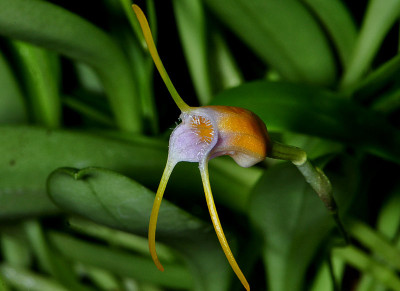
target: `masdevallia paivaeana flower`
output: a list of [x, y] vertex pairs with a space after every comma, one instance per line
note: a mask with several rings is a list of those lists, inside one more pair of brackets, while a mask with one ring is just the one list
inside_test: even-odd
[[170, 137], [168, 159], [155, 198], [150, 218], [148, 236], [150, 253], [154, 262], [158, 269], [164, 270], [157, 256], [155, 244], [155, 237], [158, 214], [167, 182], [176, 164], [182, 161], [199, 163], [199, 167], [208, 207], [213, 225], [222, 248], [232, 268], [246, 289], [250, 290], [249, 284], [239, 267], [231, 251], [222, 229], [212, 195], [208, 170], [208, 161], [213, 158], [224, 155], [230, 155], [237, 164], [243, 167], [249, 167], [269, 157], [292, 161], [299, 169], [333, 215], [341, 230], [345, 233], [338, 217], [336, 205], [333, 199], [330, 182], [320, 169], [315, 168], [308, 162], [305, 152], [298, 148], [284, 145], [271, 141], [265, 125], [259, 117], [250, 111], [242, 108], [229, 106], [213, 106], [189, 107], [181, 98], [174, 87], [158, 55], [146, 17], [137, 5], [132, 5], [133, 9], [139, 21], [150, 53], [157, 68], [173, 99], [181, 111], [181, 122], [173, 131]]

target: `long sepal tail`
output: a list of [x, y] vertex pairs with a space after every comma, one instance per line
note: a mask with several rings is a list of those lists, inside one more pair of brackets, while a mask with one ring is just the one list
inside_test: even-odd
[[238, 265], [231, 251], [223, 231], [218, 215], [215, 205], [213, 197], [209, 180], [208, 167], [208, 163], [207, 161], [201, 162], [199, 166], [206, 198], [207, 204], [213, 225], [222, 248], [229, 263], [239, 279], [247, 291], [249, 291], [250, 287], [244, 275]]
[[149, 250], [152, 258], [156, 266], [160, 271], [164, 271], [164, 268], [158, 258], [156, 250], [155, 242], [156, 228], [158, 217], [159, 211], [161, 204], [164, 192], [170, 176], [174, 167], [176, 163], [172, 162], [169, 159], [165, 168], [154, 200], [149, 224], [148, 237]]
[[183, 112], [188, 111], [190, 108], [183, 100], [178, 93], [168, 75], [160, 58], [154, 42], [150, 28], [147, 20], [143, 12], [139, 6], [133, 4], [132, 7], [136, 15], [144, 35], [145, 40], [147, 44], [149, 51], [158, 70], [160, 74], [172, 97], [179, 108]]

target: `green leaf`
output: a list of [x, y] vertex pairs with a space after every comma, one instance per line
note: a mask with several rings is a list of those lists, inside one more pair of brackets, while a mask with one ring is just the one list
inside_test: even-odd
[[221, 1], [205, 0], [207, 4], [228, 27], [235, 33], [265, 62], [273, 67], [287, 80], [297, 82], [302, 82], [323, 85], [329, 85], [334, 82], [336, 75], [336, 67], [333, 55], [327, 39], [318, 23], [301, 2], [293, 0], [287, 1], [272, 1], [256, 0], [252, 1], [240, 0], [225, 0]]
[[[167, 159], [167, 144], [158, 140], [131, 135], [129, 142], [82, 133], [27, 127], [2, 126], [0, 138], [0, 202], [1, 207], [0, 220], [10, 219], [26, 215], [36, 215], [55, 212], [57, 209], [45, 194], [45, 182], [48, 176], [54, 169], [65, 166], [74, 167], [80, 167], [97, 166], [111, 169], [132, 177], [147, 186], [155, 188], [158, 184]], [[243, 212], [252, 186], [260, 176], [262, 170], [255, 168], [242, 168], [236, 165], [233, 161], [219, 158], [210, 163], [211, 182], [216, 200], [233, 209]], [[197, 200], [204, 201], [204, 194], [198, 169], [195, 164], [187, 163], [181, 163], [176, 168], [167, 187], [167, 194], [172, 192], [188, 202], [187, 194], [191, 195], [190, 201]]]
[[0, 115], [0, 124], [6, 124], [21, 123], [26, 122], [27, 118], [26, 107], [23, 97], [22, 93], [12, 72], [2, 52], [0, 52]]
[[351, 89], [351, 87], [357, 85], [357, 83], [369, 68], [382, 42], [390, 28], [394, 25], [400, 14], [400, 0], [394, 0], [381, 1], [377, 0], [370, 0], [368, 6], [359, 35], [354, 48], [349, 66], [345, 72], [341, 81], [341, 85], [342, 89]]
[[103, 84], [118, 125], [122, 129], [130, 131], [140, 131], [142, 127], [139, 100], [136, 91], [135, 85], [132, 81], [132, 72], [122, 51], [108, 35], [90, 23], [76, 15], [60, 7], [46, 1], [17, 0], [13, 1], [0, 0], [0, 34], [7, 37], [28, 42], [57, 52], [78, 61], [82, 61], [95, 69]]
[[173, 5], [179, 34], [187, 63], [200, 104], [208, 104], [212, 97], [212, 89], [209, 74], [209, 60], [207, 48], [206, 18], [203, 5], [201, 0], [193, 0], [191, 1], [173, 1]]
[[228, 44], [224, 38], [222, 32], [217, 29], [217, 26], [214, 26], [211, 35], [211, 47], [210, 58], [213, 65], [210, 69], [213, 77], [214, 92], [219, 92], [226, 89], [240, 85], [244, 81], [243, 76], [234, 57]]
[[381, 116], [374, 112], [365, 109], [355, 103], [326, 91], [311, 87], [300, 85], [275, 82], [259, 81], [245, 84], [233, 89], [224, 91], [213, 99], [213, 103], [247, 108], [257, 114], [265, 123], [270, 131], [284, 132], [288, 131], [316, 136], [337, 141], [354, 146], [381, 157], [400, 163], [400, 132]]
[[57, 251], [70, 260], [82, 263], [91, 266], [106, 270], [121, 276], [133, 278], [142, 281], [152, 282], [167, 287], [180, 289], [184, 288], [188, 288], [191, 284], [192, 279], [190, 274], [181, 266], [174, 264], [166, 264], [165, 272], [160, 272], [154, 265], [150, 258], [146, 258], [136, 255], [115, 249], [111, 249], [107, 246], [93, 243], [78, 239], [72, 236], [57, 232], [49, 232], [49, 239]]
[[7, 264], [2, 264], [0, 267], [0, 272], [4, 279], [9, 285], [19, 289], [37, 291], [67, 291], [68, 289], [63, 286], [52, 278], [45, 277], [41, 275], [37, 274], [25, 269], [17, 268], [11, 266]]
[[[334, 226], [333, 220], [329, 215], [323, 204], [295, 167], [291, 164], [285, 163], [270, 168], [260, 180], [254, 190], [250, 206], [250, 215], [252, 222], [261, 235], [262, 240], [263, 258], [265, 264], [269, 286], [268, 290], [276, 291], [281, 290], [300, 290], [304, 283], [306, 272], [312, 260], [322, 243]], [[331, 179], [335, 196], [342, 214], [351, 201], [358, 184], [358, 174], [353, 170], [356, 165], [355, 161], [349, 158], [343, 158], [330, 165], [338, 168], [337, 172], [327, 171], [327, 176]]]
[[329, 34], [336, 48], [343, 67], [347, 68], [354, 47], [357, 34], [356, 27], [349, 10], [346, 7], [342, 1], [336, 0], [324, 1], [326, 0], [301, 0], [310, 6], [310, 7], [320, 20]]
[[[52, 173], [48, 180], [48, 192], [54, 202], [60, 207], [74, 213], [79, 214], [100, 224], [142, 235], [147, 233], [149, 217], [154, 199], [154, 193], [129, 178], [108, 170], [97, 168], [88, 168], [80, 170], [69, 168], [61, 168]], [[194, 217], [166, 201], [165, 200], [160, 210], [157, 228], [157, 239], [174, 247], [182, 253], [197, 276], [196, 283], [198, 290], [226, 290], [228, 279], [231, 272], [211, 226], [200, 221]], [[168, 272], [167, 266], [164, 273]], [[209, 267], [213, 266], [212, 272]]]
[[362, 80], [354, 91], [354, 95], [357, 100], [367, 100], [372, 96], [378, 95], [384, 88], [389, 86], [389, 84], [395, 81], [398, 77], [400, 69], [400, 54], [399, 56], [394, 57], [369, 74], [369, 75]]
[[35, 215], [54, 212], [58, 210], [47, 197], [45, 187], [47, 176], [55, 169], [62, 166], [83, 167], [96, 165], [116, 170], [136, 177], [140, 177], [140, 181], [148, 185], [156, 185], [159, 181], [166, 158], [166, 145], [157, 141], [149, 142], [134, 142], [130, 143], [83, 134], [63, 131], [53, 131], [39, 128], [3, 126], [1, 130], [0, 141], [1, 162], [0, 173], [0, 203], [2, 207], [0, 214], [0, 219], [10, 219], [24, 215]]
[[13, 47], [17, 54], [19, 59], [18, 59], [26, 88], [26, 93], [30, 98], [30, 106], [33, 112], [34, 120], [41, 125], [52, 128], [59, 127], [61, 122], [61, 106], [57, 76], [56, 72], [54, 71], [52, 58], [57, 57], [48, 51], [26, 43], [18, 41], [13, 41]]
[[347, 262], [348, 264], [361, 271], [372, 276], [375, 279], [379, 281], [391, 290], [400, 291], [400, 280], [398, 276], [394, 271], [364, 252], [354, 246], [350, 245], [349, 247], [343, 248], [334, 249], [333, 255], [341, 258]]

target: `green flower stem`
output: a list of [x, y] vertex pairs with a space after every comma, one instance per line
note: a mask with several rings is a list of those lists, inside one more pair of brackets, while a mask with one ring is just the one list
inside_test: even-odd
[[339, 216], [338, 208], [334, 198], [331, 184], [328, 178], [320, 168], [314, 166], [308, 161], [306, 152], [298, 147], [291, 146], [271, 141], [271, 149], [268, 155], [271, 158], [291, 161], [299, 170], [324, 204], [335, 221], [347, 245], [349, 242], [349, 238], [347, 233], [344, 228]]
[[290, 161], [296, 165], [300, 165], [307, 161], [307, 155], [305, 151], [297, 147], [286, 145], [278, 142], [272, 141], [271, 144], [271, 148], [268, 154], [268, 157], [275, 159], [286, 160]]

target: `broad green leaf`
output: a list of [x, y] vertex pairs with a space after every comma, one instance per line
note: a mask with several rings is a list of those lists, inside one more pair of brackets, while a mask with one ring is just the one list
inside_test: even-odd
[[[307, 269], [316, 253], [327, 236], [332, 230], [334, 223], [323, 204], [295, 167], [288, 163], [271, 167], [260, 180], [254, 190], [250, 206], [250, 216], [255, 227], [260, 233], [262, 239], [263, 259], [266, 266], [268, 289], [272, 291], [287, 290], [302, 290]], [[353, 170], [357, 163], [348, 157], [335, 160], [337, 172], [328, 171], [327, 175], [332, 183], [335, 197], [342, 214], [352, 200], [358, 184], [358, 174]]]
[[140, 181], [148, 185], [157, 185], [167, 154], [155, 143], [129, 143], [78, 133], [59, 131], [53, 131], [39, 128], [25, 127], [14, 127], [1, 127], [0, 144], [1, 159], [0, 176], [0, 205], [2, 205], [0, 215], [1, 219], [11, 219], [22, 215], [48, 213], [58, 210], [46, 196], [45, 183], [48, 175], [55, 169], [62, 166], [69, 166], [73, 167], [98, 166], [110, 168], [128, 174], [140, 176]]
[[212, 90], [209, 67], [209, 59], [207, 47], [208, 47], [206, 28], [206, 19], [203, 4], [200, 0], [185, 1], [179, 0], [174, 0], [173, 5], [179, 34], [187, 63], [200, 104], [204, 105], [209, 103], [212, 97]]
[[349, 10], [347, 8], [341, 0], [332, 0], [328, 1], [322, 0], [301, 0], [304, 2], [313, 10], [329, 34], [338, 53], [343, 67], [346, 68], [349, 62], [354, 47], [357, 34], [356, 27]]
[[[0, 203], [1, 207], [0, 220], [16, 218], [25, 215], [35, 215], [53, 212], [57, 210], [45, 194], [45, 182], [48, 176], [54, 169], [65, 166], [74, 167], [98, 166], [111, 169], [129, 176], [149, 187], [155, 189], [159, 182], [167, 159], [167, 143], [152, 139], [130, 135], [130, 142], [114, 138], [107, 138], [89, 134], [29, 127], [1, 126], [0, 142]], [[255, 168], [242, 168], [238, 166], [230, 159], [218, 158], [210, 162], [210, 172], [212, 187], [216, 200], [233, 209], [244, 212], [246, 203], [252, 187], [260, 176], [262, 170]], [[198, 201], [205, 203], [204, 194], [197, 165], [189, 163], [181, 163], [176, 168], [168, 185], [166, 195], [174, 193], [175, 197], [191, 203]]]
[[382, 42], [389, 30], [394, 24], [400, 15], [400, 0], [388, 0], [384, 1], [374, 0], [370, 0], [367, 9], [359, 35], [355, 45], [349, 65], [343, 76], [341, 83], [342, 89], [351, 89], [352, 85], [356, 87], [357, 83], [368, 70]]
[[302, 82], [323, 85], [330, 85], [334, 82], [336, 75], [336, 67], [333, 55], [327, 39], [318, 23], [302, 3], [296, 0], [278, 1], [272, 1], [256, 0], [252, 1], [240, 0], [225, 0], [221, 1], [205, 0], [207, 4], [216, 15], [236, 34], [265, 62], [269, 64], [287, 80], [295, 82]]
[[52, 60], [55, 56], [53, 53], [30, 44], [18, 41], [13, 41], [13, 47], [18, 57], [18, 61], [20, 66], [20, 70], [23, 76], [25, 87], [26, 95], [30, 97], [29, 103], [36, 123], [47, 127], [54, 128], [59, 127], [61, 122], [61, 106], [57, 76], [52, 65]]
[[76, 15], [60, 7], [46, 1], [30, 0], [0, 0], [0, 34], [9, 38], [28, 42], [57, 52], [78, 61], [82, 61], [94, 68], [103, 84], [118, 125], [122, 129], [130, 131], [140, 131], [142, 126], [139, 102], [132, 76], [132, 72], [122, 51], [108, 35], [95, 26]]
[[[98, 223], [119, 229], [142, 235], [147, 233], [149, 217], [154, 198], [154, 193], [129, 178], [108, 170], [97, 168], [88, 168], [80, 170], [69, 168], [61, 168], [52, 173], [48, 180], [48, 192], [53, 201], [60, 207], [71, 212], [81, 215]], [[229, 276], [231, 272], [211, 226], [202, 222], [194, 217], [164, 200], [160, 211], [157, 228], [157, 239], [175, 248], [181, 252], [197, 278], [195, 282], [198, 290], [226, 290]], [[214, 270], [209, 270], [212, 265]], [[167, 266], [164, 273], [168, 272]]]
[[213, 104], [219, 104], [243, 107], [255, 112], [265, 123], [270, 131], [284, 132], [288, 131], [316, 136], [337, 141], [354, 146], [381, 157], [400, 163], [400, 132], [381, 116], [372, 111], [363, 108], [355, 103], [328, 92], [316, 88], [300, 85], [285, 83], [261, 81], [256, 81], [223, 92], [213, 99]]
[[12, 72], [2, 52], [0, 52], [0, 115], [0, 124], [6, 124], [21, 123], [26, 122], [27, 118], [26, 107], [23, 97], [22, 93]]

